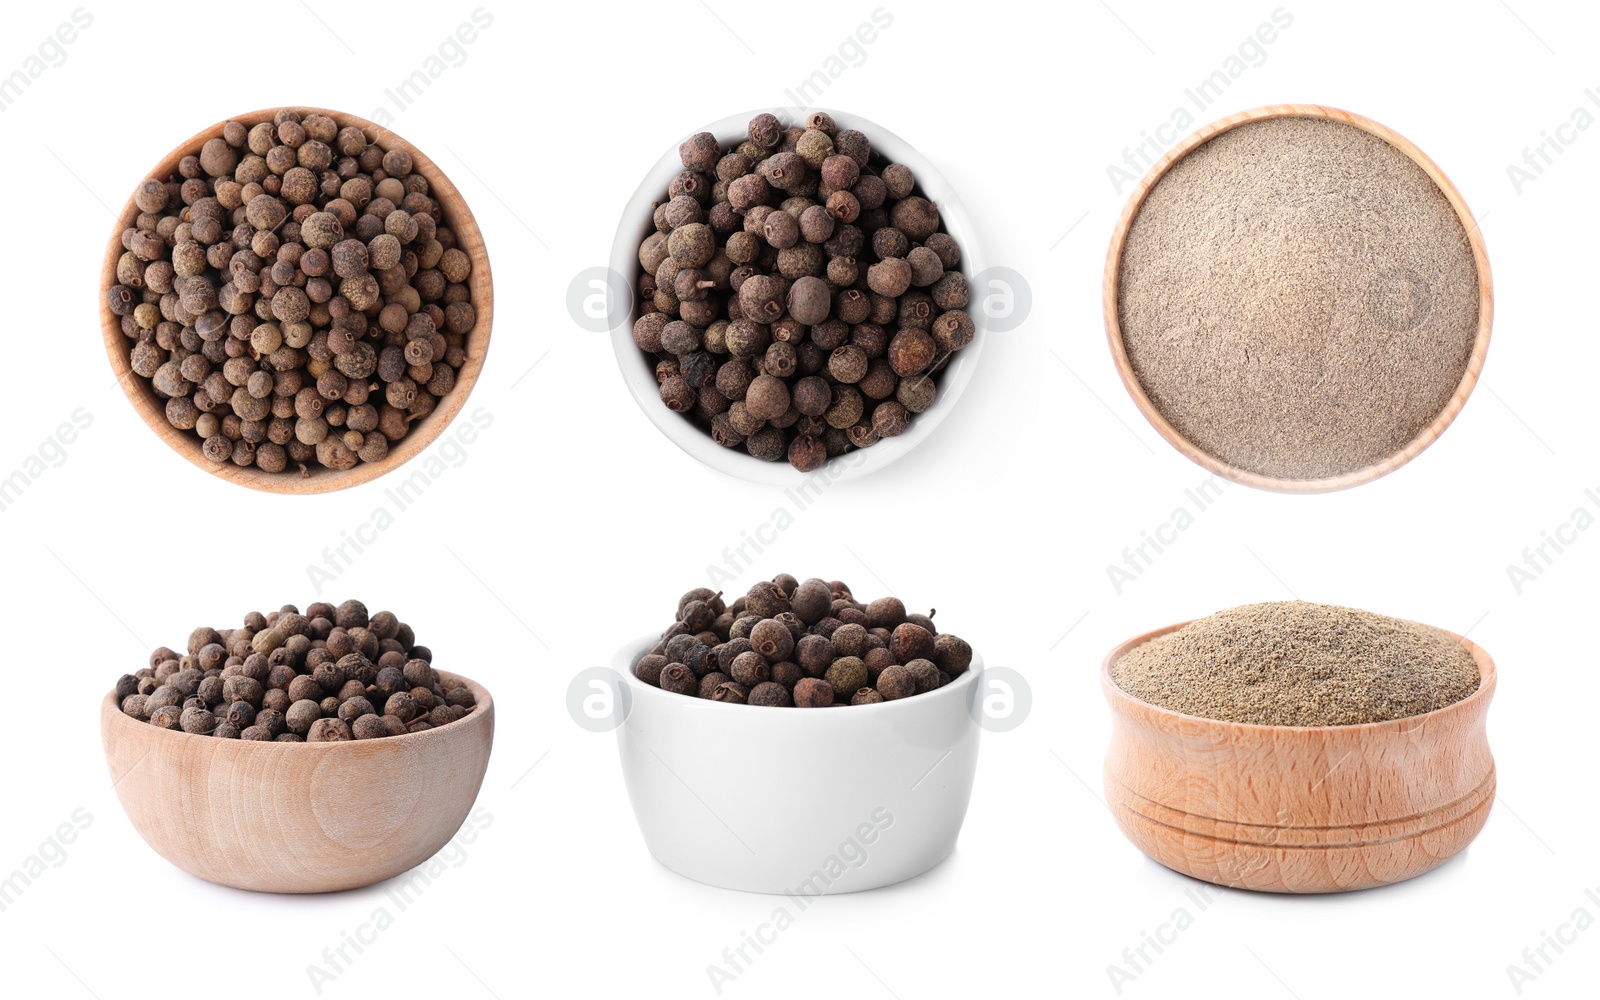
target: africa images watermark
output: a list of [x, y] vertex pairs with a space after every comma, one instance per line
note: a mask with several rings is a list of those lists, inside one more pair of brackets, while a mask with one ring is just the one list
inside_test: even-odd
[[386, 103], [378, 105], [368, 117], [376, 125], [385, 129], [396, 121], [398, 115], [416, 103], [434, 83], [451, 69], [463, 66], [469, 58], [468, 47], [478, 40], [481, 32], [490, 28], [494, 22], [493, 13], [481, 6], [472, 10], [468, 21], [463, 21], [437, 44], [434, 51], [424, 58], [416, 70], [383, 92]]
[[451, 425], [427, 454], [417, 459], [415, 469], [408, 475], [402, 470], [392, 474], [393, 485], [386, 487], [383, 493], [386, 503], [380, 504], [363, 520], [352, 528], [340, 530], [340, 541], [322, 549], [323, 563], [307, 563], [306, 571], [315, 595], [320, 597], [328, 585], [335, 583], [367, 548], [379, 542], [383, 534], [397, 522], [399, 514], [410, 508], [435, 484], [452, 469], [461, 467], [470, 458], [469, 449], [478, 439], [480, 433], [492, 426], [495, 417], [485, 407], [477, 407], [467, 420]]
[[390, 881], [384, 891], [386, 903], [374, 908], [368, 919], [357, 925], [353, 931], [342, 931], [339, 943], [323, 949], [321, 961], [308, 964], [306, 973], [315, 994], [320, 996], [326, 987], [351, 969], [355, 960], [379, 940], [380, 934], [394, 926], [398, 915], [411, 907], [433, 886], [452, 870], [460, 868], [469, 858], [467, 847], [475, 842], [480, 834], [494, 823], [494, 815], [482, 807], [477, 807], [468, 817], [454, 838], [429, 861]]
[[869, 14], [869, 21], [863, 21], [837, 45], [835, 52], [826, 57], [817, 69], [793, 87], [783, 91], [793, 108], [804, 108], [811, 106], [832, 84], [849, 70], [864, 65], [868, 58], [867, 48], [879, 39], [881, 32], [888, 29], [894, 22], [894, 17], [885, 7], [879, 6]]
[[[1548, 130], [1542, 130], [1540, 141], [1523, 149], [1521, 161], [1507, 164], [1506, 173], [1515, 193], [1521, 196], [1529, 185], [1540, 179], [1581, 135], [1597, 122], [1596, 114], [1588, 105], [1580, 104], [1571, 111], [1567, 119]], [[1587, 103], [1600, 110], [1600, 88], [1587, 88], [1582, 94]]]
[[1141, 930], [1139, 942], [1123, 948], [1120, 962], [1109, 963], [1106, 970], [1111, 985], [1116, 995], [1122, 995], [1126, 987], [1150, 970], [1167, 948], [1177, 943], [1181, 934], [1195, 925], [1198, 914], [1203, 913], [1225, 896], [1223, 891], [1215, 886], [1200, 884], [1186, 888], [1184, 892], [1186, 903], [1194, 906], [1180, 904], [1171, 911], [1166, 920], [1156, 925], [1154, 932]]
[[1167, 518], [1150, 529], [1141, 530], [1138, 544], [1123, 547], [1121, 563], [1108, 563], [1106, 569], [1107, 577], [1116, 595], [1121, 596], [1127, 587], [1138, 580], [1168, 548], [1178, 542], [1182, 535], [1197, 523], [1198, 516], [1212, 507], [1231, 482], [1214, 474], [1184, 492], [1184, 502], [1177, 505]]
[[1136, 184], [1168, 148], [1193, 129], [1197, 123], [1196, 112], [1205, 112], [1223, 97], [1225, 91], [1249, 70], [1264, 65], [1268, 58], [1267, 47], [1275, 43], [1294, 22], [1293, 13], [1281, 5], [1238, 44], [1236, 51], [1223, 59], [1220, 66], [1183, 92], [1185, 102], [1174, 107], [1167, 120], [1146, 131], [1141, 131], [1139, 142], [1123, 149], [1121, 161], [1107, 164], [1106, 172], [1115, 192], [1121, 194], [1127, 185]]
[[1582, 502], [1573, 509], [1566, 519], [1552, 527], [1541, 531], [1539, 543], [1523, 547], [1520, 561], [1513, 561], [1507, 564], [1505, 571], [1515, 594], [1520, 597], [1531, 584], [1540, 579], [1571, 546], [1575, 545], [1590, 528], [1600, 521], [1600, 489], [1590, 488], [1585, 490]]
[[43, 441], [34, 452], [24, 457], [17, 468], [0, 481], [0, 512], [6, 511], [16, 504], [23, 494], [51, 469], [61, 467], [69, 457], [68, 448], [77, 441], [81, 433], [93, 424], [93, 415], [86, 408], [78, 407], [69, 414], [69, 419], [60, 423]]
[[68, 59], [67, 47], [77, 41], [81, 33], [94, 23], [94, 16], [87, 8], [79, 6], [69, 14], [69, 20], [62, 22], [36, 46], [35, 52], [25, 57], [17, 69], [0, 78], [0, 113], [9, 110], [32, 85], [52, 68], [60, 68]]
[[1539, 942], [1523, 949], [1519, 960], [1508, 963], [1506, 973], [1516, 996], [1522, 996], [1527, 987], [1551, 970], [1556, 961], [1579, 942], [1580, 936], [1597, 925], [1596, 911], [1600, 909], [1600, 886], [1584, 889], [1584, 902], [1573, 909], [1565, 920], [1557, 924], [1554, 931], [1541, 930]]
[[767, 920], [757, 925], [753, 932], [742, 932], [740, 942], [722, 949], [721, 962], [708, 964], [705, 970], [710, 984], [718, 996], [750, 968], [754, 961], [751, 951], [758, 957], [794, 924], [796, 917], [814, 905], [815, 901], [851, 871], [862, 868], [870, 861], [871, 848], [895, 822], [895, 816], [885, 807], [879, 806], [803, 881], [783, 894], [788, 903], [775, 906]]
[[768, 547], [776, 543], [781, 535], [796, 523], [799, 515], [814, 505], [846, 471], [859, 467], [867, 458], [865, 449], [857, 449], [835, 458], [816, 471], [805, 474], [798, 486], [785, 488], [782, 493], [786, 503], [780, 503], [767, 518], [752, 529], [742, 530], [739, 544], [723, 548], [721, 564], [708, 564], [706, 571], [709, 583], [713, 586], [737, 582], [741, 573], [749, 571]]
[[92, 825], [94, 818], [87, 808], [79, 807], [72, 812], [66, 821], [59, 824], [49, 837], [45, 840], [7, 876], [0, 880], [0, 913], [15, 906], [22, 894], [50, 870], [62, 867], [68, 859], [67, 848], [77, 840], [80, 834]]

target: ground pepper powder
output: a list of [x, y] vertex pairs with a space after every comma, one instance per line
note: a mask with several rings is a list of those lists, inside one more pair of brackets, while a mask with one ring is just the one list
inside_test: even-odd
[[1253, 121], [1219, 134], [1180, 159], [1151, 189], [1128, 230], [1119, 265], [1117, 309], [1122, 341], [1134, 376], [1155, 408], [1187, 441], [1222, 462], [1259, 475], [1300, 480], [1329, 478], [1367, 468], [1403, 449], [1437, 417], [1459, 387], [1473, 351], [1479, 319], [1479, 275], [1461, 219], [1437, 184], [1406, 153], [1378, 136], [1334, 120], [1289, 117]]
[[1429, 626], [1344, 607], [1291, 601], [1251, 604], [1219, 612], [1132, 649], [1111, 667], [1112, 679], [1120, 688], [1142, 701], [1185, 714], [1250, 724], [1311, 726], [1350, 725], [1412, 717], [1453, 704], [1477, 690], [1481, 676], [1473, 656], [1456, 638]]

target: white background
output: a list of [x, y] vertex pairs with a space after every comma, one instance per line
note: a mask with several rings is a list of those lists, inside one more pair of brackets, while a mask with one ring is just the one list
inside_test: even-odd
[[[1593, 843], [1594, 601], [1600, 533], [1588, 532], [1519, 596], [1505, 571], [1600, 485], [1593, 455], [1598, 128], [1582, 132], [1544, 176], [1517, 193], [1506, 170], [1598, 88], [1595, 12], [1541, 0], [1471, 0], [1447, 20], [1433, 4], [1288, 2], [1292, 23], [1199, 121], [1270, 102], [1318, 102], [1357, 110], [1407, 135], [1444, 167], [1483, 222], [1499, 303], [1484, 381], [1452, 428], [1415, 462], [1381, 481], [1333, 496], [1285, 497], [1234, 487], [1119, 597], [1105, 571], [1206, 477], [1145, 425], [1114, 376], [1099, 314], [1103, 251], [1122, 201], [1105, 171], [1271, 16], [1274, 1], [1196, 5], [889, 4], [893, 22], [819, 102], [881, 122], [927, 153], [960, 191], [991, 259], [1027, 276], [1034, 309], [1018, 331], [989, 337], [976, 380], [952, 417], [918, 453], [876, 477], [831, 488], [741, 579], [782, 572], [843, 578], [868, 596], [891, 590], [1031, 680], [1036, 708], [1018, 731], [986, 737], [968, 820], [955, 856], [927, 876], [887, 890], [829, 899], [805, 912], [724, 996], [1114, 996], [1106, 968], [1186, 902], [1192, 883], [1149, 862], [1122, 838], [1098, 798], [1108, 721], [1096, 674], [1103, 653], [1131, 634], [1240, 603], [1299, 595], [1466, 630], [1498, 659], [1502, 680], [1489, 725], [1503, 794], [1476, 844], [1438, 872], [1389, 889], [1314, 899], [1225, 892], [1123, 996], [1515, 996], [1506, 967], [1572, 915], [1600, 879]], [[569, 679], [670, 614], [676, 597], [782, 502], [776, 492], [719, 477], [689, 460], [652, 427], [626, 394], [606, 337], [579, 330], [563, 304], [573, 274], [606, 262], [621, 206], [658, 155], [702, 124], [750, 107], [776, 106], [870, 16], [876, 2], [765, 4], [670, 0], [620, 9], [489, 2], [493, 23], [393, 126], [447, 170], [473, 204], [499, 278], [493, 348], [472, 402], [495, 421], [467, 454], [323, 595], [395, 610], [448, 668], [479, 678], [496, 693], [501, 729], [478, 805], [494, 818], [455, 867], [322, 994], [714, 996], [705, 968], [771, 914], [773, 900], [690, 884], [648, 857], [626, 802], [611, 736], [581, 731], [563, 707]], [[247, 894], [202, 883], [157, 858], [123, 818], [102, 758], [96, 711], [111, 681], [199, 623], [234, 624], [245, 610], [315, 600], [305, 568], [384, 503], [382, 482], [327, 497], [257, 495], [203, 475], [156, 440], [115, 388], [100, 341], [96, 280], [113, 213], [167, 148], [209, 123], [258, 107], [307, 102], [367, 116], [473, 12], [473, 3], [90, 5], [94, 23], [0, 117], [6, 348], [0, 475], [19, 467], [78, 406], [94, 423], [0, 520], [5, 568], [6, 709], [1, 717], [0, 875], [23, 863], [79, 808], [93, 820], [54, 866], [0, 914], [0, 962], [9, 996], [136, 998], [182, 991], [313, 997], [307, 968], [386, 903], [382, 887], [311, 899]], [[50, 0], [11, 8], [0, 43], [0, 74], [19, 67], [74, 6]], [[1600, 970], [1599, 929], [1584, 932], [1524, 993], [1552, 997], [1588, 994]]]

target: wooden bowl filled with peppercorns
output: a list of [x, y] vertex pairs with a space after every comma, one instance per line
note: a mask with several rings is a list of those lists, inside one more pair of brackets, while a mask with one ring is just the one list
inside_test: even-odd
[[419, 455], [460, 413], [485, 361], [493, 318], [491, 274], [482, 235], [461, 194], [432, 160], [392, 131], [343, 112], [299, 107], [255, 111], [207, 128], [170, 152], [137, 188], [118, 219], [101, 271], [101, 318], [106, 349], [124, 393], [158, 436], [192, 463], [231, 482], [272, 493], [325, 493], [369, 481]]
[[495, 707], [487, 689], [465, 678], [433, 667], [431, 650], [417, 644], [411, 629], [386, 610], [370, 616], [359, 601], [247, 615], [239, 629], [194, 629], [184, 653], [160, 646], [145, 667], [123, 676], [101, 704], [102, 738], [114, 786], [133, 828], [165, 860], [202, 879], [234, 888], [281, 893], [329, 892], [366, 886], [401, 874], [432, 857], [457, 834], [476, 800], [491, 755]]
[[816, 110], [732, 116], [690, 136], [656, 163], [624, 211], [610, 265], [631, 306], [612, 315], [612, 339], [627, 385], [645, 413], [678, 446], [713, 468], [750, 481], [792, 486], [799, 475], [825, 469], [829, 480], [867, 474], [902, 458], [944, 419], [973, 375], [983, 339], [971, 281], [983, 267], [971, 224], [949, 184], [917, 149], [876, 124], [845, 113]]
[[980, 743], [982, 661], [967, 642], [891, 597], [859, 602], [843, 582], [780, 575], [729, 601], [705, 587], [682, 594], [674, 622], [663, 634], [643, 637], [620, 650], [613, 668], [626, 686], [618, 735], [623, 774], [634, 812], [649, 851], [666, 867], [698, 882], [745, 891], [813, 895], [865, 891], [913, 878], [940, 864], [954, 850], [970, 798]]

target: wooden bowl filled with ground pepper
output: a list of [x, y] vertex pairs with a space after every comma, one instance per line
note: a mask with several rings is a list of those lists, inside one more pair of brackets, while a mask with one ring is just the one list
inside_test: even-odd
[[1440, 629], [1345, 608], [1294, 601], [1244, 606], [1141, 635], [1113, 649], [1102, 666], [1102, 686], [1114, 719], [1105, 768], [1106, 801], [1123, 833], [1150, 858], [1178, 872], [1222, 885], [1270, 892], [1313, 893], [1355, 890], [1398, 882], [1434, 869], [1467, 847], [1482, 828], [1494, 801], [1497, 777], [1484, 726], [1496, 683], [1495, 665], [1487, 653], [1464, 638]]
[[492, 281], [482, 234], [460, 193], [432, 160], [393, 132], [343, 112], [299, 107], [255, 111], [205, 129], [170, 152], [139, 185], [117, 220], [100, 276], [102, 330], [110, 362], [128, 399], [160, 438], [192, 463], [230, 482], [269, 492], [304, 494], [337, 490], [371, 480], [420, 454], [460, 413], [484, 363], [493, 322]]
[[1463, 408], [1484, 366], [1492, 327], [1493, 297], [1488, 258], [1476, 220], [1445, 174], [1415, 145], [1377, 122], [1345, 111], [1313, 105], [1276, 105], [1233, 114], [1196, 131], [1157, 162], [1124, 208], [1109, 249], [1103, 283], [1104, 320], [1114, 361], [1127, 390], [1146, 419], [1183, 455], [1216, 473], [1257, 488], [1295, 494], [1331, 491], [1366, 483], [1400, 467], [1435, 442]]

